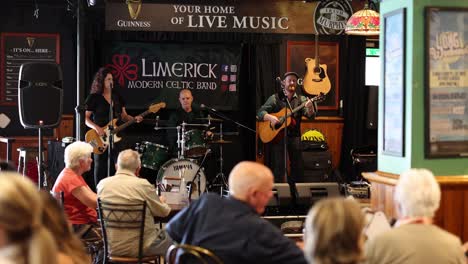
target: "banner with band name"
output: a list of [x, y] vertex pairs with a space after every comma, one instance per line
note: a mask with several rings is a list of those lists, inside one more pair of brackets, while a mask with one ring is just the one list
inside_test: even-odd
[[166, 102], [167, 108], [174, 109], [179, 106], [178, 97], [180, 89], [186, 88], [191, 90], [196, 104], [204, 104], [220, 110], [238, 110], [238, 84], [241, 56], [241, 45], [231, 45], [207, 44], [201, 45], [139, 43], [125, 42], [111, 42], [106, 50], [104, 65], [112, 70], [115, 87], [125, 99], [128, 108], [145, 108], [155, 102]]

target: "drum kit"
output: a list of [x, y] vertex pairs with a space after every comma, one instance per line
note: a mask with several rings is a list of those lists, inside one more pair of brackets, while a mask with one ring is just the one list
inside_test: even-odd
[[[222, 123], [223, 119], [213, 118], [209, 116], [206, 118], [197, 118], [202, 122], [207, 122], [199, 124], [183, 123], [175, 127], [158, 127], [158, 130], [177, 130], [177, 157], [171, 158], [169, 147], [148, 141], [144, 141], [136, 144], [136, 150], [141, 154], [141, 166], [151, 170], [158, 171], [155, 185], [160, 186], [166, 178], [175, 178], [184, 179], [187, 185], [191, 185], [191, 192], [192, 198], [196, 198], [210, 187], [210, 191], [214, 191], [214, 189], [222, 191], [227, 189], [227, 181], [223, 172], [223, 144], [233, 143], [223, 139]], [[204, 162], [207, 154], [211, 152], [212, 145], [219, 145], [219, 173], [214, 177], [212, 181], [208, 182], [203, 167]], [[206, 136], [208, 128], [212, 127], [212, 122], [219, 123], [219, 139], [215, 140]]]

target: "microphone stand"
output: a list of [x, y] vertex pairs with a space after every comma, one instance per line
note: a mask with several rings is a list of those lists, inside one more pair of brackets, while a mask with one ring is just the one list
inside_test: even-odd
[[[87, 111], [87, 105], [84, 104], [80, 104], [75, 107], [75, 110], [77, 116], [78, 116], [80, 120], [84, 120], [85, 118], [82, 117], [84, 116], [86, 109]], [[81, 140], [82, 138], [83, 129], [82, 124], [80, 124], [80, 128], [76, 130], [77, 132], [76, 138], [77, 140]]]
[[[47, 180], [45, 176], [43, 160], [43, 140], [42, 133], [43, 125], [43, 120], [39, 120], [38, 135], [38, 155], [37, 159], [38, 175], [38, 187], [39, 191], [42, 187], [47, 190]], [[26, 165], [26, 160], [25, 163]]]
[[227, 120], [234, 123], [239, 126], [244, 128], [254, 133], [256, 133], [256, 131], [234, 120], [230, 118], [219, 112], [215, 109], [204, 106], [202, 108], [206, 109], [212, 113], [213, 114], [225, 120]]
[[[113, 148], [114, 138], [113, 116], [113, 105], [112, 94], [112, 90], [111, 91], [110, 101], [109, 112], [109, 117], [110, 123], [108, 127], [109, 134], [108, 137], [108, 141], [109, 143], [108, 148], [107, 167], [107, 177], [110, 177], [111, 165], [111, 157]], [[112, 89], [112, 85], [111, 88]]]
[[[290, 190], [292, 200], [293, 210], [297, 207], [297, 199], [298, 193], [295, 182], [289, 174], [287, 164], [287, 137], [288, 131], [287, 126], [287, 119], [288, 107], [291, 112], [292, 112], [292, 106], [286, 94], [285, 95], [284, 100], [286, 104], [286, 109], [283, 122], [285, 122], [286, 124], [284, 131], [283, 144], [284, 150], [283, 155], [284, 153], [284, 166], [285, 174]], [[293, 119], [293, 116], [289, 117]]]
[[203, 166], [207, 156], [211, 151], [212, 150], [208, 149], [207, 150], [200, 164], [198, 169], [190, 182], [189, 189], [189, 194], [188, 198], [190, 203], [191, 201], [191, 199], [193, 188], [192, 189], [193, 183], [197, 179], [198, 176], [198, 197], [202, 196], [201, 195], [201, 180], [200, 171]]

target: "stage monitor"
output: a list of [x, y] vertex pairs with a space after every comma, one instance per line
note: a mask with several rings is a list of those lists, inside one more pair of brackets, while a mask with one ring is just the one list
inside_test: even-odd
[[[338, 183], [334, 182], [315, 182], [313, 183], [296, 183], [296, 187], [298, 195], [297, 203], [300, 205], [312, 205], [317, 201], [323, 198], [340, 196], [339, 187]], [[290, 188], [289, 184], [285, 183], [275, 183], [273, 189], [273, 195], [268, 204], [268, 206], [283, 206], [292, 204]]]

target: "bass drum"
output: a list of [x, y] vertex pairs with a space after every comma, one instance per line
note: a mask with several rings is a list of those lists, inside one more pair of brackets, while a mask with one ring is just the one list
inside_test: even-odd
[[192, 185], [192, 199], [198, 199], [199, 188], [198, 184], [200, 179], [200, 190], [202, 195], [205, 191], [206, 187], [206, 178], [203, 169], [199, 169], [199, 165], [192, 159], [179, 159], [175, 158], [168, 161], [162, 165], [158, 173], [157, 184], [162, 184], [165, 177], [176, 177], [185, 179], [186, 184], [189, 184], [194, 178], [197, 171], [199, 170], [199, 178], [197, 177]]

